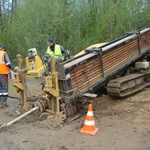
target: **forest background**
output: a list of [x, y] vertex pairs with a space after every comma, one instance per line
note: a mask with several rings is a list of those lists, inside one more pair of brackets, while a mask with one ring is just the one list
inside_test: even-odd
[[66, 49], [70, 50], [72, 54], [74, 54], [91, 45], [96, 43], [107, 42], [114, 40], [126, 34], [127, 31], [131, 31], [140, 29], [150, 27], [150, 0], [0, 0], [0, 43], [6, 45], [8, 54], [10, 55], [11, 59], [15, 58], [16, 54], [20, 53], [23, 57], [27, 57], [27, 50], [34, 47], [38, 49], [38, 53], [41, 57], [46, 51], [47, 43], [47, 38], [53, 37], [57, 43], [63, 45]]

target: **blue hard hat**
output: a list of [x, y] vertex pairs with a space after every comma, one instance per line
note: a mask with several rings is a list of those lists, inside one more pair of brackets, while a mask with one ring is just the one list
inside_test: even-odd
[[53, 38], [49, 38], [48, 41], [49, 42], [54, 43], [54, 39]]
[[0, 48], [5, 49], [6, 49], [5, 45], [1, 44], [0, 43]]

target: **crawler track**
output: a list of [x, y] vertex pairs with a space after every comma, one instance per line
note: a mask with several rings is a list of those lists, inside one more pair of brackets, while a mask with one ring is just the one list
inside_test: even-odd
[[150, 73], [144, 73], [140, 74], [133, 74], [129, 75], [116, 79], [110, 81], [107, 85], [107, 90], [108, 94], [113, 96], [122, 97], [127, 96], [141, 90], [147, 86], [149, 86], [150, 84], [150, 82], [147, 81], [147, 78], [150, 74]]

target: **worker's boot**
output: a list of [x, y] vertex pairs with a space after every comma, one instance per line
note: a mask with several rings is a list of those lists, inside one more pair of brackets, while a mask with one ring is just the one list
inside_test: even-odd
[[6, 102], [7, 102], [7, 97], [1, 97], [1, 108], [3, 108], [3, 109], [9, 106], [8, 105]]

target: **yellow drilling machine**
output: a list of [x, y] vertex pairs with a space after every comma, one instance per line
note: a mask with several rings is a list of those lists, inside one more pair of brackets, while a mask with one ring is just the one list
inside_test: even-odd
[[17, 55], [19, 66], [14, 85], [21, 96], [21, 104], [22, 109], [29, 110], [28, 113], [30, 113], [38, 109], [43, 112], [46, 110], [50, 110], [54, 116], [56, 116], [58, 121], [70, 118], [80, 109], [80, 105], [77, 105], [77, 102], [80, 102], [82, 96], [92, 96], [91, 91], [93, 92], [103, 87], [107, 88], [107, 94], [115, 96], [122, 97], [127, 96], [138, 91], [142, 89], [150, 84], [150, 74], [149, 70], [150, 54], [149, 55], [150, 47], [150, 28], [144, 28], [146, 29], [138, 30], [133, 32], [129, 32], [124, 36], [120, 38], [103, 45], [99, 46], [99, 45], [85, 49], [83, 53], [80, 54], [73, 58], [61, 63], [57, 63], [54, 58], [51, 58], [51, 70], [46, 77], [46, 83], [44, 87], [42, 92], [35, 97], [34, 103], [31, 104], [25, 93], [26, 93], [26, 89], [25, 76], [26, 71], [21, 66], [21, 57]]

